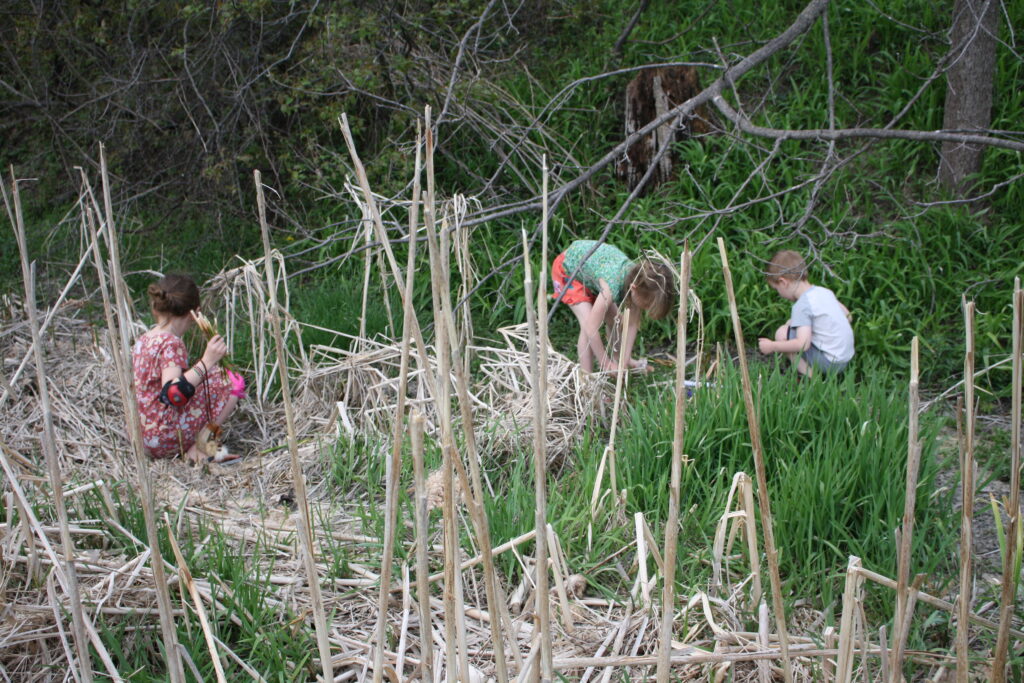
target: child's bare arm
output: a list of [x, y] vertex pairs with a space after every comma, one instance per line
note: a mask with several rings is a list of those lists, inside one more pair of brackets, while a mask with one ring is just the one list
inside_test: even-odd
[[781, 341], [770, 340], [763, 337], [759, 338], [759, 349], [763, 354], [778, 353], [799, 353], [804, 351], [811, 346], [812, 328], [809, 326], [801, 326], [796, 328], [796, 334], [795, 338]]
[[847, 320], [852, 323], [852, 315], [848, 308], [840, 302], [839, 304]]
[[216, 367], [227, 351], [226, 343], [221, 335], [216, 335], [209, 340], [201, 362], [205, 369], [205, 373], [195, 369], [199, 364], [184, 371], [175, 365], [168, 365], [161, 371], [161, 383], [165, 384], [170, 381], [174, 381], [183, 376], [191, 384], [197, 386], [206, 380], [206, 374]]

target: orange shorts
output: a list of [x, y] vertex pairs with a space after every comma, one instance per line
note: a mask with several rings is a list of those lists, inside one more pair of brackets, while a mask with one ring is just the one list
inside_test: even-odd
[[[556, 299], [561, 295], [561, 302], [570, 305], [586, 302], [592, 303], [596, 301], [597, 295], [586, 287], [583, 283], [577, 280], [568, 280], [569, 276], [564, 267], [565, 252], [561, 252], [554, 260], [551, 273], [554, 287], [552, 297]], [[565, 290], [564, 295], [561, 294]]]

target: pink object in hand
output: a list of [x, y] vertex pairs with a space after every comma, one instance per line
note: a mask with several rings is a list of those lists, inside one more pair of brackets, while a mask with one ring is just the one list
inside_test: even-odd
[[239, 374], [232, 371], [227, 371], [227, 375], [231, 385], [230, 395], [240, 398], [245, 398], [245, 388], [246, 384], [244, 378]]

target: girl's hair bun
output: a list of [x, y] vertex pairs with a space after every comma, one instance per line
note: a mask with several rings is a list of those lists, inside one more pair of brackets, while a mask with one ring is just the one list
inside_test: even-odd
[[153, 312], [177, 317], [186, 315], [191, 311], [197, 309], [200, 304], [199, 290], [195, 282], [189, 276], [180, 274], [170, 274], [165, 276], [158, 281], [150, 284], [147, 290]]
[[149, 285], [147, 291], [149, 296], [152, 301], [166, 301], [166, 294], [161, 287], [159, 282], [154, 282]]

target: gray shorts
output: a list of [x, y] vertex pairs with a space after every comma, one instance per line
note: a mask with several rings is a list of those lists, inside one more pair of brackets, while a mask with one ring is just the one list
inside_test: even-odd
[[[812, 344], [802, 353], [802, 357], [809, 366], [816, 368], [825, 374], [839, 374], [845, 369], [850, 361], [845, 361], [839, 362], [831, 360], [824, 352]], [[787, 335], [788, 339], [796, 339], [796, 328], [790, 327]]]

